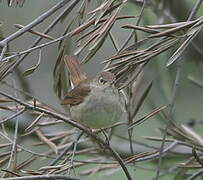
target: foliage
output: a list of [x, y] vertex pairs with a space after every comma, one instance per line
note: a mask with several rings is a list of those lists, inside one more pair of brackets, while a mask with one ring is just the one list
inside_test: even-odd
[[[76, 176], [97, 175], [100, 171], [113, 176], [120, 170], [124, 173], [123, 177], [129, 180], [137, 173], [131, 170], [144, 168], [143, 162], [152, 162], [155, 176], [147, 178], [157, 180], [172, 174], [172, 179], [177, 180], [181, 176], [190, 180], [200, 177], [203, 173], [203, 139], [201, 135], [179, 122], [175, 114], [180, 109], [173, 110], [178, 98], [177, 94], [180, 87], [181, 71], [186, 63], [185, 59], [194, 56], [198, 59], [197, 64], [202, 67], [201, 57], [203, 53], [201, 48], [201, 33], [203, 25], [203, 17], [197, 13], [201, 7], [201, 0], [197, 0], [190, 4], [186, 1], [142, 0], [108, 0], [95, 2], [90, 0], [61, 0], [37, 18], [25, 26], [14, 24], [19, 30], [4, 38], [0, 35], [0, 81], [2, 85], [7, 87], [13, 94], [7, 93], [3, 88], [0, 92], [0, 107], [1, 111], [0, 118], [0, 165], [1, 169], [0, 174], [1, 178], [10, 179], [83, 179]], [[40, 67], [42, 60], [42, 51], [44, 47], [50, 48], [52, 43], [58, 43], [58, 53], [53, 71], [54, 91], [61, 101], [69, 88], [68, 74], [63, 61], [66, 55], [77, 55], [81, 60], [81, 64], [91, 63], [106, 44], [112, 43], [111, 51], [116, 52], [103, 61], [105, 71], [112, 71], [116, 76], [116, 86], [126, 97], [125, 107], [128, 115], [125, 132], [129, 136], [123, 136], [113, 131], [122, 127], [123, 123], [118, 124], [106, 130], [91, 130], [74, 121], [70, 117], [46, 104], [26, 91], [26, 89], [20, 90], [11, 75], [17, 71], [19, 65], [26, 62], [30, 53], [39, 49], [39, 57], [37, 63], [20, 74], [21, 80], [26, 76], [31, 76]], [[133, 132], [152, 119], [156, 115], [162, 122], [161, 132], [164, 137], [144, 137], [152, 143], [138, 142]], [[160, 72], [172, 67], [174, 70], [166, 83], [173, 82], [173, 87], [169, 97], [165, 91], [158, 91], [154, 99], [149, 97], [155, 83], [150, 75], [150, 71], [155, 68], [158, 77]], [[21, 38], [23, 34], [28, 32], [39, 37], [32, 42], [29, 48], [20, 51], [17, 46], [15, 51], [8, 46], [17, 38]], [[51, 16], [55, 17], [43, 32], [32, 29]], [[129, 32], [127, 39], [120, 45], [120, 38], [114, 28], [123, 23], [119, 28]], [[64, 32], [56, 37], [47, 34], [61, 23], [66, 24]], [[189, 75], [188, 80], [202, 89], [203, 85], [194, 75]], [[22, 126], [20, 122], [23, 115], [27, 114], [29, 118], [26, 128]], [[151, 108], [145, 114], [141, 111], [147, 100], [151, 102]], [[134, 9], [139, 9], [139, 13], [132, 14], [122, 10], [130, 6]], [[174, 8], [178, 4], [188, 15], [183, 20], [183, 14]], [[148, 12], [154, 15], [155, 25], [150, 25]], [[177, 160], [169, 164], [169, 168], [165, 169], [165, 164], [170, 158]], [[24, 142], [24, 138], [33, 141], [28, 149]], [[162, 55], [166, 56], [161, 66], [157, 65]], [[114, 138], [125, 142], [124, 149]], [[163, 103], [159, 103], [163, 96], [169, 101]], [[194, 121], [187, 123], [192, 127], [196, 123], [203, 123]], [[15, 2], [21, 6], [28, 1], [19, 1]], [[142, 151], [136, 150], [139, 145], [143, 147]], [[75, 172], [74, 177], [69, 176], [72, 170]], [[7, 1], [10, 7], [15, 1]], [[47, 39], [45, 43], [38, 44], [43, 39]], [[64, 130], [64, 122], [69, 125]], [[115, 147], [111, 144], [115, 143], [120, 145]], [[60, 13], [55, 15], [55, 11]], [[72, 138], [74, 134], [78, 136]], [[12, 125], [14, 128], [9, 129]], [[43, 159], [43, 163], [39, 164]]]

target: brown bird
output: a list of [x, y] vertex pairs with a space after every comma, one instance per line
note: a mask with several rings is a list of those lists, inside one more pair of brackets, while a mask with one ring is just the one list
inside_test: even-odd
[[79, 63], [75, 56], [65, 56], [64, 60], [70, 74], [70, 78], [71, 84], [73, 89], [66, 95], [64, 99], [61, 103], [63, 105], [70, 105], [70, 110], [71, 118], [76, 121], [87, 127], [95, 129], [101, 128], [105, 128], [111, 126], [117, 122], [119, 122], [125, 113], [124, 104], [124, 100], [123, 95], [119, 93], [118, 89], [114, 87], [115, 75], [110, 72], [104, 72], [98, 73], [95, 77], [91, 78], [87, 78], [85, 74], [81, 71]]

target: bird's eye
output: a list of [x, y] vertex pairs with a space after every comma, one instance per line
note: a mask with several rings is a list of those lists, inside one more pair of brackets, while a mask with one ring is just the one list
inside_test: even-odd
[[100, 78], [99, 81], [101, 84], [104, 84], [108, 81], [106, 81], [102, 78]]

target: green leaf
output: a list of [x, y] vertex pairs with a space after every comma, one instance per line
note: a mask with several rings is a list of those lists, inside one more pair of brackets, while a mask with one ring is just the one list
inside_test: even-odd
[[24, 72], [23, 71], [23, 76], [27, 76], [31, 74], [37, 69], [39, 65], [35, 65], [37, 66], [34, 66], [28, 69]]
[[41, 60], [41, 49], [40, 49], [38, 62], [37, 63], [36, 65], [30, 68], [23, 72], [23, 76], [27, 76], [31, 74], [39, 67]]
[[175, 62], [181, 55], [183, 52], [188, 46], [192, 41], [199, 33], [201, 30], [203, 26], [202, 24], [200, 27], [194, 30], [193, 29], [193, 34], [192, 34], [186, 38], [184, 42], [182, 44], [171, 57], [168, 61], [167, 64], [167, 66], [169, 66]]

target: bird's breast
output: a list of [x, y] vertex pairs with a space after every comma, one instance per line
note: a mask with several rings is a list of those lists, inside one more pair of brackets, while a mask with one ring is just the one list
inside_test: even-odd
[[124, 106], [123, 101], [120, 95], [117, 90], [108, 90], [108, 88], [105, 92], [105, 90], [95, 90], [90, 93], [89, 96], [84, 99], [84, 102], [78, 105], [71, 108], [71, 115], [73, 119], [88, 127], [93, 128], [101, 128], [108, 127], [112, 125], [117, 122], [119, 122], [121, 117], [124, 112]]

